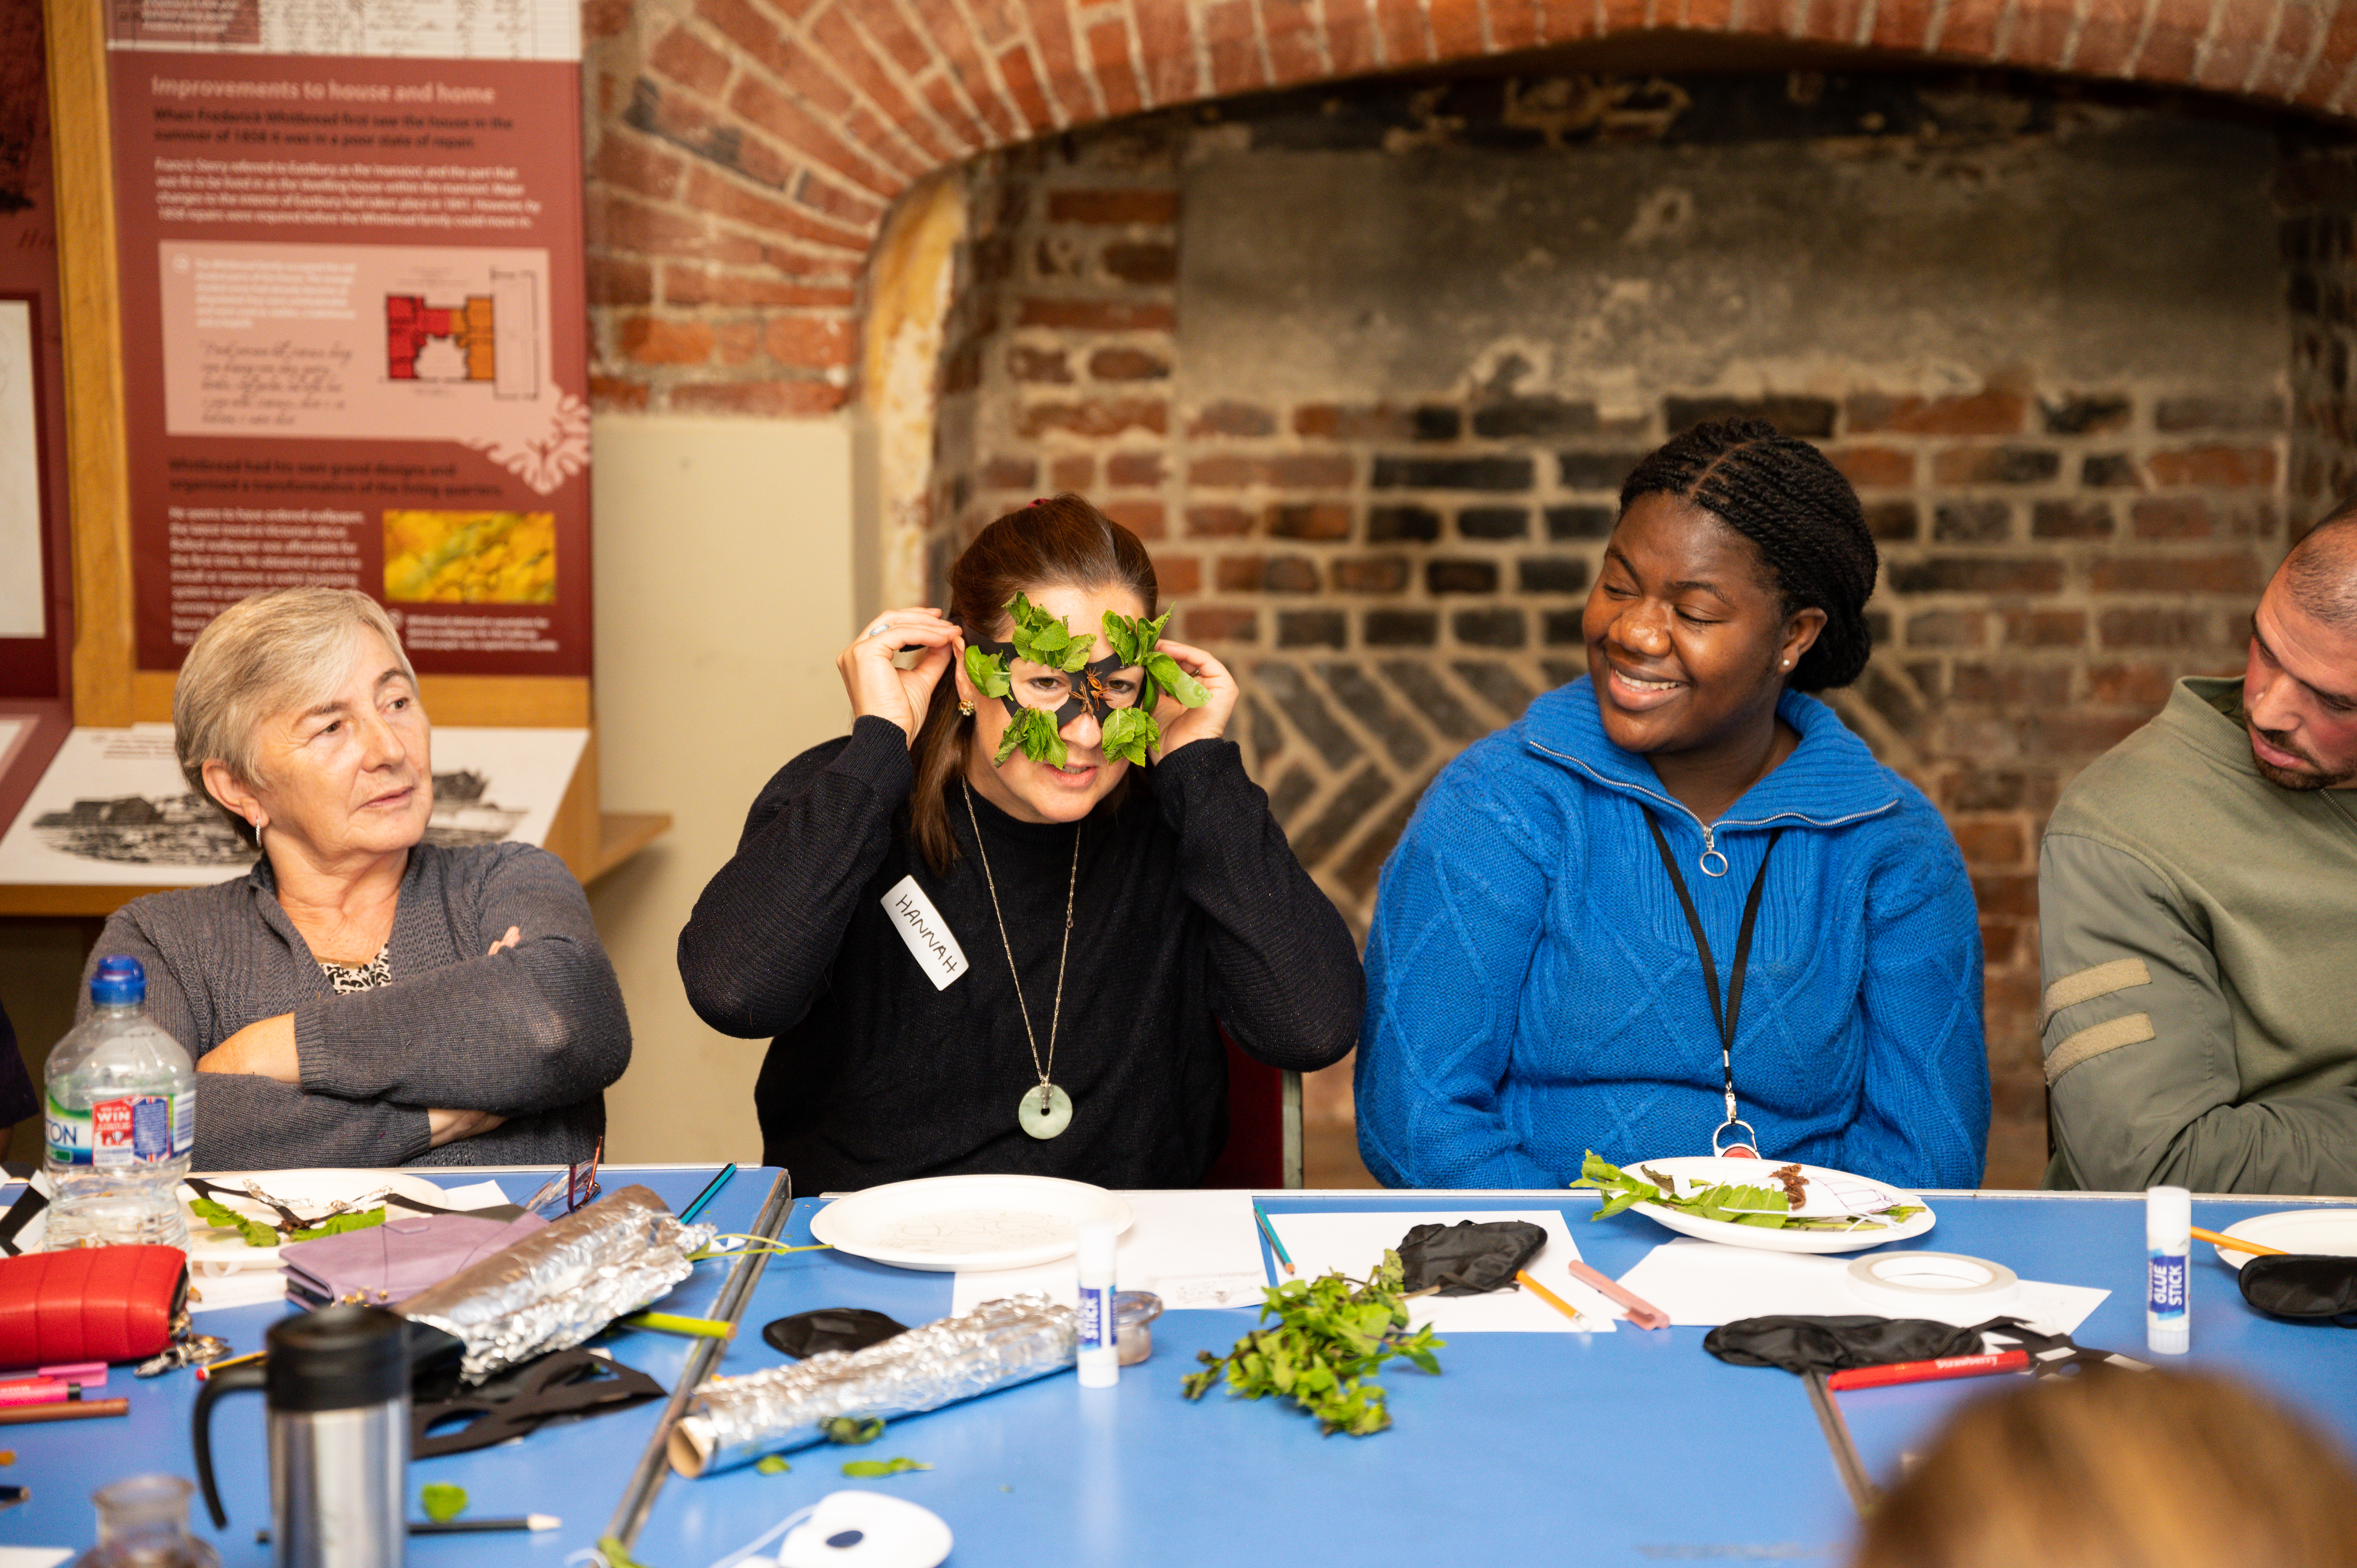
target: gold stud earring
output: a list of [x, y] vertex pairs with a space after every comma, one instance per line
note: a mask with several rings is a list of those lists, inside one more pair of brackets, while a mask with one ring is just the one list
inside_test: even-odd
[[958, 704], [958, 712], [962, 717], [972, 717], [976, 710], [973, 702], [961, 699]]

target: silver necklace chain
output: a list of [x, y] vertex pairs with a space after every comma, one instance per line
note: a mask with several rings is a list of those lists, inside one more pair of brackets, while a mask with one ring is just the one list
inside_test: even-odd
[[960, 780], [1002, 941], [1034, 1066], [1043, 1090], [1050, 1087], [1054, 1054], [1060, 1026], [1061, 994], [1073, 919], [1082, 824], [1075, 823], [1074, 845], [1051, 1022], [1050, 1036], [1046, 1063], [1042, 1066], [1035, 1033], [1025, 1004], [1008, 936], [996, 891], [995, 883], [968, 784]]

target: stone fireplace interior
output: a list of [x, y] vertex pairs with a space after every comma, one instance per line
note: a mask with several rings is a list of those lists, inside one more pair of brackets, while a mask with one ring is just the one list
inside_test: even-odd
[[[1082, 490], [1149, 542], [1178, 633], [1220, 653], [1247, 687], [1237, 738], [1305, 864], [1362, 932], [1383, 862], [1426, 782], [1460, 749], [1585, 667], [1577, 623], [1625, 472], [1646, 449], [1702, 416], [1748, 412], [1824, 446], [1860, 490], [1883, 553], [1870, 671], [1834, 702], [1851, 726], [1941, 805], [1963, 846], [1982, 908], [1996, 1109], [1987, 1184], [2031, 1187], [2045, 1158], [2034, 882], [2038, 832], [2061, 785], [2156, 709], [2177, 675], [2236, 667], [2255, 592], [2292, 536], [2352, 480], [2347, 365], [2357, 164], [2322, 76], [2334, 45], [2281, 6], [2266, 42], [2228, 60], [2215, 18], [2183, 58], [2149, 15], [2128, 62], [2061, 74], [1997, 68], [2038, 36], [2029, 11], [1947, 60], [1759, 38], [1649, 33], [1518, 55], [1484, 38], [1446, 48], [1432, 9], [1422, 50], [1349, 63], [1328, 16], [1322, 53], [1280, 65], [1283, 8], [1263, 8], [1257, 73], [1223, 63], [1213, 6], [1189, 9], [1196, 52], [1160, 76], [1148, 5], [1128, 19], [1145, 96], [1111, 92], [1100, 55], [1089, 102], [993, 117], [968, 76], [913, 70], [872, 4], [785, 14], [705, 0], [690, 14], [637, 12], [593, 58], [604, 83], [591, 252], [608, 406], [810, 413], [855, 399], [872, 458], [861, 605], [936, 601], [942, 564], [985, 521], [1049, 490]], [[1347, 1066], [1312, 1080], [1312, 1185], [1351, 1179]], [[810, 111], [849, 127], [889, 76], [909, 119], [821, 144]], [[1051, 27], [1028, 12], [1027, 42], [993, 68], [1007, 105]], [[1880, 40], [1876, 13], [1852, 29], [1810, 27], [1834, 45]], [[940, 51], [952, 7], [919, 5]], [[759, 162], [772, 139], [808, 167]]]

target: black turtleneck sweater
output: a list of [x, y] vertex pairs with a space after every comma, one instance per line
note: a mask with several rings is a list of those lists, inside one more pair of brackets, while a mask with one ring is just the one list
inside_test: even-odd
[[[755, 1092], [767, 1163], [790, 1167], [799, 1191], [844, 1190], [911, 1177], [972, 1172], [1039, 1174], [1132, 1188], [1194, 1186], [1219, 1154], [1226, 1134], [1224, 1026], [1247, 1054], [1275, 1066], [1307, 1071], [1332, 1064], [1356, 1043], [1362, 994], [1361, 965], [1346, 925], [1295, 858], [1231, 741], [1195, 741], [1144, 770], [1079, 825], [1078, 891], [1051, 1075], [1075, 1103], [1071, 1125], [1057, 1139], [1034, 1140], [1017, 1126], [1018, 1101], [1039, 1080], [1009, 971], [1009, 945], [1041, 1061], [1047, 1061], [1075, 826], [1028, 824], [972, 796], [1006, 929], [1003, 943], [959, 781], [948, 785], [949, 816], [961, 853], [944, 875], [931, 869], [907, 833], [913, 762], [899, 727], [866, 716], [848, 737], [823, 744], [784, 766], [755, 801], [735, 857], [708, 884], [680, 939], [679, 960], [690, 1003], [711, 1026], [740, 1038], [774, 1036]], [[934, 987], [884, 906], [888, 891], [911, 875], [962, 948], [968, 968], [942, 990]]]

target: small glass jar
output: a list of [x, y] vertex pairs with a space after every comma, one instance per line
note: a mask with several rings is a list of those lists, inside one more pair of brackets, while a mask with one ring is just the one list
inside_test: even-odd
[[1146, 1361], [1153, 1352], [1151, 1324], [1165, 1310], [1160, 1297], [1154, 1293], [1140, 1291], [1118, 1292], [1114, 1298], [1118, 1362], [1124, 1367]]
[[188, 1501], [194, 1484], [177, 1476], [149, 1475], [131, 1477], [111, 1484], [91, 1495], [98, 1515], [98, 1543], [76, 1561], [73, 1568], [219, 1568], [220, 1558], [211, 1545], [188, 1531]]

